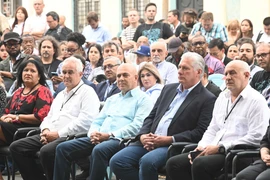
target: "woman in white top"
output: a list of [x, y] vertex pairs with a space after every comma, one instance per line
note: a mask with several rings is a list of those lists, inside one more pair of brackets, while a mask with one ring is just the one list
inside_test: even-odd
[[24, 7], [20, 6], [16, 9], [15, 15], [15, 19], [13, 23], [11, 28], [13, 32], [15, 32], [19, 34], [20, 35], [24, 34], [23, 33], [24, 27], [25, 22], [28, 17], [28, 15], [27, 11]]
[[104, 70], [102, 68], [103, 62], [102, 49], [100, 45], [98, 44], [91, 44], [87, 53], [87, 57], [86, 61], [89, 61], [90, 63], [90, 68], [91, 70], [90, 74], [87, 79], [95, 84], [100, 83], [96, 81], [96, 77], [99, 75], [104, 75]]
[[152, 63], [148, 62], [147, 62], [140, 67], [138, 74], [139, 78], [138, 76], [139, 85], [142, 91], [146, 92], [146, 94], [148, 94], [152, 100], [154, 104], [159, 96], [163, 87], [162, 79], [157, 69]]

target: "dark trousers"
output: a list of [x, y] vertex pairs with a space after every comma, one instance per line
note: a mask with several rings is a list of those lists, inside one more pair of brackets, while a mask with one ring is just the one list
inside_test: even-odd
[[188, 153], [184, 153], [186, 154], [182, 154], [175, 156], [171, 157], [167, 162], [166, 167], [167, 176], [172, 180], [212, 180], [222, 168], [223, 168], [225, 159], [225, 155], [217, 154], [199, 157], [194, 160], [192, 165], [190, 164], [188, 156]]
[[[30, 180], [52, 180], [53, 178], [54, 163], [56, 146], [60, 143], [66, 140], [66, 137], [59, 138], [54, 141], [44, 145], [40, 142], [40, 135], [38, 134], [33, 136], [21, 139], [13, 142], [10, 146], [10, 150], [12, 157], [17, 165], [23, 179]], [[39, 150], [40, 152], [40, 157], [39, 155], [40, 162], [44, 171], [44, 173], [41, 168], [40, 169], [36, 161], [36, 154]], [[45, 179], [44, 174], [45, 172], [46, 177]]]
[[54, 171], [54, 180], [69, 180], [69, 176], [71, 169], [71, 162], [75, 161], [84, 157], [86, 158], [90, 155], [90, 171], [89, 169], [90, 177], [89, 175], [90, 180], [103, 180], [106, 174], [106, 170], [109, 161], [112, 156], [120, 150], [119, 140], [115, 139], [110, 139], [102, 142], [96, 145], [92, 144], [88, 137], [81, 138], [72, 140], [62, 143], [56, 147], [56, 155]]
[[243, 170], [237, 174], [236, 179], [237, 180], [269, 180], [270, 178], [270, 167], [268, 166], [266, 166], [265, 161], [264, 163], [261, 159], [254, 162], [254, 163]]

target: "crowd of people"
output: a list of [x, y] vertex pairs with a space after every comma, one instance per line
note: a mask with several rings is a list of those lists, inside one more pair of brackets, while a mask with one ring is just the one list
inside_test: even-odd
[[[196, 10], [188, 8], [180, 12], [176, 10], [169, 10], [167, 20], [156, 21], [155, 17], [158, 9], [155, 3], [148, 3], [145, 7], [145, 21], [141, 21], [137, 10], [132, 8], [122, 22], [123, 28], [116, 37], [112, 37], [111, 32], [101, 23], [96, 12], [89, 12], [86, 18], [88, 25], [80, 32], [74, 32], [65, 25], [65, 17], [51, 11], [46, 14], [43, 10], [45, 5], [43, 0], [33, 0], [35, 15], [29, 17], [25, 7], [18, 7], [12, 24], [6, 23], [5, 18], [1, 16], [0, 69], [0, 146], [9, 146], [12, 157], [23, 179], [30, 180], [70, 180], [71, 164], [76, 163], [81, 169], [82, 173], [76, 176], [76, 180], [104, 180], [108, 165], [118, 180], [158, 180], [158, 169], [166, 166], [167, 180], [189, 180], [214, 179], [216, 174], [223, 168], [226, 153], [237, 144], [260, 146], [261, 159], [239, 173], [236, 180], [251, 179], [261, 180], [269, 178], [270, 150], [269, 126], [270, 112], [270, 16], [263, 20], [263, 29], [257, 34], [253, 34], [253, 24], [249, 19], [229, 21], [227, 25], [215, 23], [213, 13], [206, 11], [198, 14]], [[193, 159], [189, 153], [177, 155], [167, 159], [167, 149], [174, 142], [182, 142], [199, 143], [196, 149], [198, 156]], [[13, 134], [22, 127], [39, 127], [41, 133], [13, 141]], [[120, 139], [134, 137], [135, 141], [125, 148], [119, 146]], [[86, 136], [68, 141], [67, 137], [85, 132]], [[37, 165], [36, 152], [40, 152], [39, 159], [41, 167]], [[3, 179], [1, 172], [5, 166], [0, 164], [0, 180]]]

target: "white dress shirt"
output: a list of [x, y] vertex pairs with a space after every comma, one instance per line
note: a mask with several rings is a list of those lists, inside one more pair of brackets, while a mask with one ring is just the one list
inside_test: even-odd
[[161, 62], [155, 65], [159, 72], [161, 77], [162, 77], [164, 84], [178, 83], [179, 82], [178, 77], [178, 71], [175, 65], [171, 63], [164, 60], [164, 61]]
[[[212, 120], [209, 126], [198, 145], [199, 146], [205, 147], [209, 145], [215, 145], [222, 144], [227, 150], [233, 147], [238, 144], [258, 145], [262, 138], [265, 133], [269, 123], [270, 113], [265, 99], [260, 93], [255, 90], [249, 85], [244, 89], [233, 103], [231, 103], [231, 97], [229, 89], [225, 91], [220, 94], [215, 103]], [[227, 120], [224, 119], [227, 115]], [[241, 99], [238, 101], [239, 97]], [[234, 109], [231, 111], [232, 107]]]
[[47, 128], [51, 131], [58, 131], [59, 137], [65, 137], [69, 135], [86, 132], [88, 131], [93, 120], [98, 115], [99, 111], [100, 104], [99, 99], [95, 92], [93, 88], [84, 84], [82, 80], [78, 85], [69, 92], [68, 93], [66, 88], [57, 95], [52, 104], [50, 110], [48, 114], [44, 119], [40, 126], [41, 131]]
[[34, 32], [43, 32], [45, 33], [49, 28], [47, 22], [45, 13], [43, 12], [41, 15], [37, 15], [31, 16], [26, 19], [24, 28], [24, 32], [29, 32], [27, 33]]

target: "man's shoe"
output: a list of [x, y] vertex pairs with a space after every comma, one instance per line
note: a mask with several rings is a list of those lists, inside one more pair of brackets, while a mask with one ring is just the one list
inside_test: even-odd
[[75, 176], [75, 180], [86, 180], [89, 175], [89, 171], [87, 170], [83, 170], [81, 174]]

